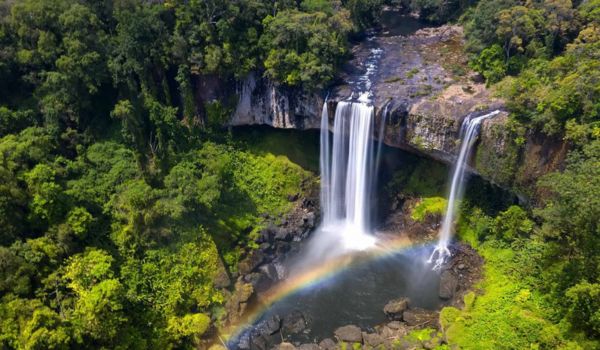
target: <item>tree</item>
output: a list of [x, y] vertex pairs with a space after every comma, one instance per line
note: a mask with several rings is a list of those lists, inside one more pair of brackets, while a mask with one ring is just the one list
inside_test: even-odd
[[83, 341], [82, 337], [88, 337], [111, 345], [121, 331], [121, 327], [127, 320], [124, 314], [124, 289], [116, 278], [112, 269], [113, 259], [109, 254], [104, 251], [96, 249], [87, 249], [84, 253], [73, 256], [65, 270], [65, 276], [69, 281], [68, 285], [74, 292], [76, 296], [73, 318], [76, 334]]
[[67, 199], [64, 194], [61, 186], [55, 182], [56, 173], [53, 168], [45, 164], [38, 164], [30, 171], [24, 175], [32, 200], [30, 203], [31, 216], [31, 220], [41, 225], [45, 224], [50, 225], [56, 224], [63, 219], [67, 206]]
[[321, 12], [306, 13], [296, 10], [288, 10], [279, 12], [276, 16], [269, 16], [264, 19], [265, 32], [261, 38], [260, 43], [264, 57], [265, 74], [277, 82], [290, 86], [303, 86], [311, 89], [323, 87], [332, 79], [336, 68], [346, 51], [346, 36], [350, 30], [349, 13], [341, 8], [333, 17]]
[[542, 23], [542, 16], [540, 11], [523, 6], [514, 6], [512, 8], [500, 11], [498, 15], [498, 25], [496, 32], [499, 39], [503, 44], [503, 48], [505, 53], [505, 63], [508, 64], [511, 54], [515, 50], [520, 53], [524, 52], [526, 46], [529, 41], [535, 38]]
[[44, 305], [38, 299], [14, 299], [0, 304], [0, 345], [7, 348], [26, 349], [69, 349], [72, 344], [72, 339], [70, 330], [58, 314], [51, 309]]
[[[553, 195], [543, 209], [536, 212], [545, 220], [540, 234], [552, 244], [546, 253], [546, 260], [551, 267], [547, 269], [548, 274], [545, 278], [547, 286], [563, 307], [568, 312], [567, 317], [590, 334], [599, 336], [597, 305], [598, 283], [600, 279], [600, 259], [597, 254], [600, 244], [600, 166], [600, 141], [597, 139], [583, 147], [583, 151], [570, 153], [564, 173], [552, 173], [541, 180], [540, 184], [543, 188], [550, 189]], [[567, 299], [560, 298], [566, 293]]]

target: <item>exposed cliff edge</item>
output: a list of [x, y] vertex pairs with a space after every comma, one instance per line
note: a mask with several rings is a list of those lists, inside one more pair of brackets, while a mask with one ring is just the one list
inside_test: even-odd
[[[470, 71], [463, 48], [463, 32], [461, 27], [447, 25], [434, 28], [423, 28], [408, 36], [392, 36], [380, 35], [357, 45], [352, 50], [353, 58], [344, 69], [340, 80], [349, 81], [369, 68], [364, 65], [373, 48], [373, 40], [382, 51], [372, 83], [376, 113], [376, 131], [385, 118], [384, 142], [389, 145], [425, 155], [450, 164], [456, 156], [459, 143], [459, 132], [462, 121], [467, 114], [503, 109], [504, 102], [492, 94], [477, 74]], [[534, 185], [539, 177], [558, 168], [562, 165], [568, 146], [561, 140], [553, 140], [513, 127], [508, 120], [508, 113], [503, 111], [500, 115], [484, 122], [478, 147], [470, 163], [474, 171], [490, 181], [529, 197], [534, 196]], [[228, 125], [234, 126], [262, 124], [278, 128], [313, 129], [319, 128], [324, 94], [300, 92], [296, 90], [278, 86], [266, 79], [253, 74], [236, 85], [237, 106]], [[350, 96], [351, 85], [338, 85], [331, 91], [328, 106], [330, 111], [334, 111], [337, 102]]]

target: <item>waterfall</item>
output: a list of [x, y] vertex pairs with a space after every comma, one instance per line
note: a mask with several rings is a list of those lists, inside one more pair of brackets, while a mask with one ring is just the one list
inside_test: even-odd
[[451, 183], [450, 191], [445, 215], [441, 226], [439, 240], [429, 260], [430, 263], [435, 261], [434, 269], [439, 269], [450, 254], [448, 247], [456, 219], [458, 206], [464, 194], [464, 181], [467, 167], [467, 163], [478, 135], [480, 126], [483, 121], [500, 113], [500, 111], [496, 110], [484, 115], [475, 117], [471, 115], [467, 116], [462, 124], [460, 133], [461, 145], [459, 155], [455, 163]]
[[361, 102], [340, 101], [337, 105], [333, 122], [333, 135], [329, 131], [329, 118], [327, 106], [323, 107], [320, 138], [321, 144], [320, 158], [321, 176], [321, 200], [322, 222], [309, 243], [307, 262], [317, 262], [355, 250], [365, 250], [375, 245], [375, 239], [370, 233], [370, 216], [371, 182], [374, 178], [373, 169], [373, 153], [371, 137], [373, 128], [374, 106]]

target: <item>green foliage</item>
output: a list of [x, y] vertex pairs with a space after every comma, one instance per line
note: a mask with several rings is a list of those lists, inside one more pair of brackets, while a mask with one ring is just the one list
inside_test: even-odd
[[519, 252], [515, 253], [512, 249], [499, 247], [492, 239], [480, 246], [479, 251], [486, 260], [484, 280], [477, 286], [484, 292], [468, 302], [464, 310], [458, 310], [454, 308], [443, 308], [441, 318], [446, 338], [451, 347], [456, 345], [462, 349], [494, 348], [501, 349], [526, 348], [561, 348], [569, 346], [574, 346], [565, 329], [561, 329], [549, 320], [549, 316], [552, 310], [541, 294], [533, 292], [525, 280], [519, 278], [520, 263], [517, 259]]
[[501, 80], [506, 74], [506, 66], [503, 55], [502, 47], [495, 43], [494, 45], [483, 50], [479, 56], [474, 60], [471, 63], [472, 68], [481, 73], [489, 84], [495, 83]]
[[500, 213], [494, 220], [494, 226], [492, 231], [495, 236], [510, 242], [516, 239], [527, 237], [532, 231], [534, 226], [534, 222], [528, 218], [528, 216], [526, 212], [518, 206], [513, 205], [505, 211]]
[[476, 1], [438, 0], [411, 0], [408, 1], [410, 9], [415, 12], [419, 13], [419, 18], [434, 23], [443, 23], [455, 19], [460, 13], [463, 10]]
[[417, 204], [416, 204], [412, 211], [411, 216], [412, 219], [418, 221], [424, 221], [428, 216], [433, 215], [442, 215], [445, 211], [447, 204], [447, 199], [440, 197], [428, 197], [423, 199]]
[[340, 59], [346, 52], [346, 45], [345, 38], [351, 28], [348, 11], [340, 10], [331, 16], [321, 11], [308, 13], [295, 10], [280, 11], [276, 16], [267, 16], [263, 21], [265, 31], [260, 40], [261, 49], [265, 52], [265, 74], [275, 80], [290, 86], [302, 85], [311, 88], [321, 88], [333, 78], [336, 67], [341, 63]]
[[386, 186], [389, 193], [397, 193], [400, 191], [407, 195], [417, 195], [425, 197], [438, 197], [444, 195], [447, 178], [447, 169], [441, 164], [430, 161], [424, 160], [406, 166], [402, 171], [397, 172]]
[[346, 7], [350, 12], [351, 17], [353, 22], [358, 29], [365, 29], [370, 27], [374, 24], [378, 22], [379, 18], [378, 18], [385, 2], [384, 0], [348, 0], [344, 2]]
[[575, 325], [583, 329], [588, 329], [591, 333], [600, 334], [600, 284], [596, 283], [592, 284], [586, 281], [583, 281], [568, 289], [565, 295], [567, 299], [567, 318]]
[[170, 318], [168, 322], [167, 331], [171, 334], [173, 338], [178, 339], [185, 337], [189, 337], [193, 336], [198, 340], [200, 339], [198, 337], [202, 335], [208, 328], [210, 324], [210, 318], [203, 314], [188, 314], [182, 317], [174, 317]]

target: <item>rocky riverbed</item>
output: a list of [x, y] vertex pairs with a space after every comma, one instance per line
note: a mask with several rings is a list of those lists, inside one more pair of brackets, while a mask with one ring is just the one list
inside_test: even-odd
[[[480, 278], [483, 261], [470, 247], [462, 244], [451, 245], [452, 259], [438, 272], [431, 272], [431, 266], [423, 262], [430, 249], [425, 247], [419, 251], [415, 250], [407, 258], [408, 265], [423, 263], [425, 270], [415, 274], [397, 259], [388, 260], [389, 269], [407, 278], [401, 281], [387, 275], [380, 276], [383, 283], [371, 275], [366, 286], [362, 275], [345, 277], [343, 270], [337, 274], [343, 276], [331, 281], [331, 286], [309, 289], [297, 298], [300, 302], [290, 306], [270, 305], [271, 310], [255, 320], [252, 326], [246, 328], [228, 343], [229, 348], [254, 350], [283, 349], [340, 349], [343, 343], [356, 346], [391, 349], [426, 348], [442, 343], [443, 339], [439, 323], [439, 309], [444, 306], [462, 306], [464, 296]], [[227, 324], [243, 324], [246, 311], [261, 305], [261, 300], [277, 282], [286, 277], [285, 261], [299, 250], [314, 224], [312, 213], [316, 210], [315, 202], [305, 197], [296, 199], [298, 205], [294, 212], [278, 226], [266, 228], [259, 239], [262, 247], [248, 255], [240, 264], [234, 292], [227, 305]], [[431, 240], [439, 225], [439, 217], [430, 216], [423, 222], [416, 223], [410, 216], [411, 203], [415, 201], [408, 199], [404, 205], [395, 209], [377, 232], [381, 244], [406, 239], [416, 245]], [[335, 299], [344, 300], [344, 295], [336, 293], [353, 287], [352, 283], [356, 283], [363, 296], [351, 295], [352, 304], [336, 303]], [[424, 342], [407, 336], [412, 330], [429, 329], [432, 335]], [[328, 309], [332, 316], [333, 323], [319, 319], [321, 308]], [[369, 273], [386, 274], [386, 266], [379, 270], [369, 270]], [[366, 272], [359, 268], [345, 274]], [[325, 294], [325, 296], [310, 296], [312, 292]], [[428, 276], [429, 281], [422, 285], [424, 276]], [[333, 299], [327, 299], [327, 293], [332, 293]], [[416, 290], [405, 289], [409, 286], [416, 286]], [[363, 305], [370, 309], [365, 315]], [[329, 333], [323, 331], [322, 327], [330, 329]], [[381, 298], [374, 302], [373, 295]], [[336, 290], [336, 283], [342, 289]], [[370, 323], [370, 319], [380, 321]], [[379, 288], [387, 289], [382, 293]]]

